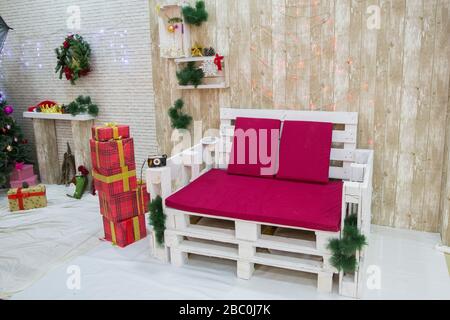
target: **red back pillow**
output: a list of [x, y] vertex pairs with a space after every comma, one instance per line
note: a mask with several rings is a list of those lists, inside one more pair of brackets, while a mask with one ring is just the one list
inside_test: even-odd
[[279, 169], [276, 177], [279, 179], [294, 180], [325, 183], [329, 182], [329, 171], [333, 123], [296, 121], [284, 121], [283, 126], [280, 144], [279, 161]]
[[276, 174], [277, 164], [277, 159], [281, 121], [273, 119], [247, 118], [237, 118], [235, 124], [235, 130], [228, 168], [228, 173], [232, 174], [265, 177], [272, 177]]

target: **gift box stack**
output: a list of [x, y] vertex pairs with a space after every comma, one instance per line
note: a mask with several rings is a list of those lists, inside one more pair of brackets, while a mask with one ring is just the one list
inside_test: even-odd
[[107, 124], [103, 126], [92, 127], [92, 137], [90, 143], [93, 171], [94, 185], [98, 193], [105, 234], [105, 239], [120, 247], [124, 247], [146, 237], [145, 214], [148, 210], [148, 205], [150, 197], [143, 182], [137, 180], [134, 150], [134, 142], [129, 133], [129, 127], [124, 125]]
[[20, 163], [22, 164], [16, 164], [16, 166], [13, 170], [10, 177], [10, 182], [11, 188], [18, 188], [23, 187], [24, 183], [29, 186], [34, 186], [38, 184], [38, 179], [36, 174], [35, 176], [33, 169], [33, 165], [29, 164], [24, 164]]

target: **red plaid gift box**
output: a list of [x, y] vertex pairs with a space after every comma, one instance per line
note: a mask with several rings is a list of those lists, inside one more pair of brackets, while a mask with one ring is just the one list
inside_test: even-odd
[[102, 142], [91, 139], [90, 142], [91, 156], [93, 167], [98, 169], [101, 168], [114, 168], [128, 166], [135, 164], [134, 149], [134, 143], [132, 138], [128, 138], [121, 140], [113, 140]]
[[129, 126], [123, 125], [117, 125], [114, 123], [107, 123], [103, 126], [98, 126], [92, 127], [92, 138], [98, 141], [107, 141], [112, 140], [125, 139], [130, 137]]
[[136, 190], [113, 195], [109, 195], [104, 193], [99, 192], [100, 211], [102, 215], [111, 221], [118, 222], [126, 220], [139, 215], [145, 214], [148, 210], [148, 205], [150, 198], [149, 194], [147, 193], [145, 184], [141, 184]]
[[107, 169], [99, 168], [94, 168], [92, 172], [94, 180], [94, 184], [97, 191], [111, 195], [119, 194], [124, 192], [128, 192], [137, 189], [136, 168], [134, 164], [127, 166]]
[[104, 217], [103, 217], [103, 222], [105, 235], [105, 239], [122, 248], [127, 246], [146, 237], [147, 234], [146, 229], [145, 219], [145, 215], [141, 215], [119, 222], [115, 222], [111, 221]]

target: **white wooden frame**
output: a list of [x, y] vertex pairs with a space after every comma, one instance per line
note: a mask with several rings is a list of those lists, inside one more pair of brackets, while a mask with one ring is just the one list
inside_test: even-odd
[[[217, 76], [206, 76], [202, 79], [202, 83], [196, 87], [193, 85], [178, 85], [177, 88], [181, 90], [206, 89], [224, 89], [229, 87], [229, 76], [228, 57], [224, 55], [222, 62], [222, 71], [218, 71]], [[208, 60], [214, 60], [216, 56], [203, 56], [201, 57], [193, 57], [179, 58], [174, 60], [176, 64], [177, 71], [180, 71], [185, 64], [189, 62], [196, 62], [196, 64], [200, 64]]]
[[[183, 21], [179, 24], [183, 31], [178, 30], [174, 33], [170, 33], [167, 29], [167, 19], [177, 17], [183, 18], [181, 11], [186, 2], [184, 1], [169, 1], [169, 3], [161, 4], [159, 5], [158, 24], [159, 28], [160, 56], [163, 58], [173, 59], [177, 58], [188, 57], [191, 55], [191, 47], [190, 26]], [[172, 50], [176, 50], [176, 52], [172, 52]]]
[[[272, 224], [213, 216], [205, 214], [187, 212], [164, 207], [167, 216], [165, 237], [166, 247], [160, 257], [166, 262], [169, 248], [171, 264], [182, 266], [187, 260], [189, 253], [197, 254], [233, 260], [237, 261], [237, 274], [239, 278], [250, 279], [255, 264], [259, 264], [318, 274], [318, 290], [322, 292], [332, 292], [333, 274], [339, 273], [330, 263], [331, 252], [327, 249], [328, 239], [340, 237], [341, 232], [330, 232]], [[342, 211], [342, 222], [349, 213], [354, 212], [358, 213], [358, 227], [368, 237], [370, 229], [373, 158], [373, 150], [356, 150], [358, 113], [251, 109], [239, 109], [221, 108], [221, 135], [214, 146], [201, 143], [169, 159], [167, 168], [147, 170], [147, 184], [152, 195], [161, 194], [163, 199], [196, 179], [211, 168], [211, 163], [204, 165], [204, 159], [214, 159], [214, 168], [226, 168], [234, 129], [233, 122], [237, 117], [273, 118], [283, 120], [298, 120], [324, 122], [330, 122], [342, 126], [341, 130], [333, 130], [333, 144], [340, 144], [341, 148], [334, 146], [331, 152], [331, 160], [343, 162], [341, 167], [333, 163], [330, 166], [330, 178], [344, 180]], [[363, 268], [364, 252], [358, 252], [359, 268], [355, 274], [349, 275], [339, 274], [339, 293], [351, 297], [359, 297], [361, 293], [360, 272]], [[307, 231], [315, 235], [315, 240], [303, 240], [266, 235], [261, 232], [262, 225]], [[234, 222], [234, 230], [191, 224], [191, 217], [205, 217]], [[304, 255], [300, 257], [260, 252], [257, 248], [268, 249]]]

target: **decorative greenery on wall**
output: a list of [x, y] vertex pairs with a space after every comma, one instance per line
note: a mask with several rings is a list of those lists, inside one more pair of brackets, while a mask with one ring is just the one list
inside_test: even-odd
[[65, 112], [69, 113], [75, 116], [76, 115], [88, 112], [87, 113], [93, 116], [97, 116], [99, 112], [98, 106], [97, 105], [92, 103], [90, 96], [84, 96], [80, 95], [72, 102], [66, 106], [64, 106]]
[[195, 7], [195, 8], [189, 5], [183, 7], [182, 10], [183, 16], [186, 23], [191, 24], [198, 26], [200, 26], [204, 21], [205, 23], [208, 19], [208, 13], [206, 10], [204, 1], [197, 1]]
[[176, 100], [173, 107], [169, 108], [168, 114], [171, 119], [171, 124], [172, 128], [177, 129], [187, 129], [191, 123], [192, 122], [192, 118], [190, 115], [183, 113], [182, 108], [184, 107], [184, 103], [182, 99], [177, 99], [179, 100]]
[[185, 68], [177, 72], [176, 74], [178, 81], [179, 85], [183, 86], [190, 85], [190, 84], [195, 86], [196, 87], [202, 83], [202, 79], [204, 78], [204, 74], [203, 70], [197, 67], [196, 66], [195, 62], [191, 61], [192, 62], [188, 62]]
[[357, 267], [356, 252], [361, 249], [366, 245], [367, 245], [365, 236], [361, 234], [357, 227], [357, 215], [353, 214], [345, 218], [343, 234], [341, 239], [334, 239], [330, 240], [328, 247], [332, 252], [331, 264], [340, 271], [343, 271], [347, 273], [351, 273], [355, 272]]
[[157, 244], [161, 246], [164, 244], [164, 232], [166, 228], [165, 225], [166, 216], [163, 211], [162, 198], [158, 195], [149, 205], [150, 213], [149, 217], [150, 223], [153, 227], [155, 234]]
[[54, 72], [59, 73], [59, 77], [61, 80], [64, 72], [66, 79], [70, 81], [73, 86], [80, 77], [87, 75], [91, 70], [90, 67], [90, 56], [91, 52], [90, 45], [79, 34], [67, 36], [60, 48], [56, 48], [55, 51], [57, 58], [57, 65]]

